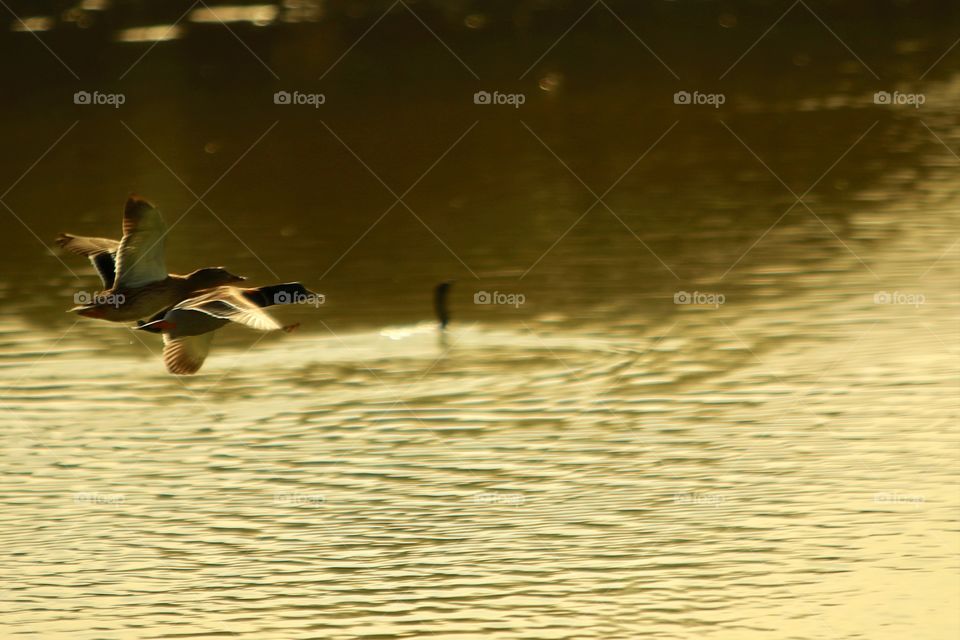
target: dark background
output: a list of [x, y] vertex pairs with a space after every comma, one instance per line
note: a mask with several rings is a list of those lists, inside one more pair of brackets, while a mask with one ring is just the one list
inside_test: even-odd
[[[63, 260], [84, 277], [79, 281], [44, 247], [59, 231], [116, 236], [123, 198], [133, 190], [157, 202], [170, 225], [194, 204], [168, 237], [168, 265], [175, 273], [220, 263], [257, 281], [300, 280], [327, 294], [331, 323], [375, 325], [430, 317], [430, 288], [439, 280], [456, 277], [455, 314], [494, 321], [506, 311], [469, 304], [476, 289], [523, 292], [529, 303], [516, 314], [555, 313], [579, 323], [717, 280], [795, 200], [771, 171], [800, 195], [876, 122], [876, 127], [806, 198], [839, 238], [849, 243], [847, 219], [872, 205], [860, 195], [872, 189], [906, 188], [931, 168], [920, 157], [943, 149], [922, 123], [956, 125], [951, 106], [930, 101], [920, 110], [873, 105], [874, 91], [919, 91], [948, 81], [959, 65], [960, 8], [953, 2], [580, 2], [337, 2], [255, 6], [229, 24], [195, 22], [198, 10], [233, 16], [224, 5], [181, 2], [114, 2], [92, 12], [75, 3], [9, 3], [20, 18], [47, 17], [49, 30], [25, 34], [11, 15], [3, 15], [0, 49], [5, 81], [0, 114], [0, 185], [11, 185], [69, 128], [69, 133], [3, 197], [0, 230], [8, 240], [2, 275], [9, 296], [40, 288], [51, 296], [33, 296], [18, 308], [34, 322], [61, 323], [71, 290], [97, 283], [74, 257]], [[800, 225], [790, 258], [803, 265], [846, 249], [798, 205], [779, 224]], [[727, 275], [723, 288], [748, 298], [753, 290], [736, 273], [785, 255], [761, 242]], [[180, 37], [167, 42], [121, 42], [133, 28], [177, 23]], [[127, 101], [120, 109], [72, 103], [75, 90], [123, 93]], [[403, 198], [416, 216], [399, 204], [374, 225], [395, 198], [344, 144], [399, 196], [475, 123], [475, 127]], [[523, 107], [474, 105], [472, 95], [479, 90], [525, 93]], [[321, 109], [272, 103], [275, 90], [324, 93]], [[724, 93], [722, 108], [673, 104], [676, 90]], [[616, 217], [600, 203], [578, 222], [595, 198], [603, 192], [676, 122], [675, 126], [604, 198]], [[655, 304], [649, 314], [673, 314], [672, 304]]]

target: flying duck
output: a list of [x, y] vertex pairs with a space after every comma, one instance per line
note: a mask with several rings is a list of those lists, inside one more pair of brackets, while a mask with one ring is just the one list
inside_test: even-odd
[[316, 296], [299, 283], [284, 283], [256, 288], [242, 288], [230, 286], [221, 286], [200, 293], [179, 303], [172, 308], [141, 324], [137, 329], [153, 333], [162, 333], [164, 342], [163, 357], [167, 370], [171, 373], [179, 375], [190, 375], [198, 372], [209, 353], [214, 331], [233, 321], [261, 331], [281, 330], [289, 332], [297, 328], [300, 323], [282, 326], [262, 309], [277, 304], [292, 304]]
[[203, 289], [242, 282], [245, 278], [233, 274], [222, 267], [211, 267], [199, 269], [187, 275], [167, 274], [164, 254], [164, 242], [167, 228], [159, 211], [152, 204], [136, 195], [130, 195], [124, 209], [121, 240], [77, 236], [63, 233], [55, 240], [59, 246], [73, 253], [89, 258], [97, 270], [103, 282], [104, 290], [95, 295], [92, 302], [70, 309], [83, 316], [115, 322], [125, 322], [145, 318], [171, 307]]

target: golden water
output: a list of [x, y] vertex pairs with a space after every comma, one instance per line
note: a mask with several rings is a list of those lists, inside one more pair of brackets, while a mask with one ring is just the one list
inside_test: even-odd
[[[270, 76], [205, 93], [202, 76], [175, 77], [177, 49], [157, 49], [131, 75], [128, 105], [116, 113], [79, 109], [34, 86], [51, 107], [6, 106], [1, 181], [8, 184], [0, 323], [0, 480], [3, 637], [84, 638], [241, 637], [258, 638], [952, 638], [960, 634], [958, 560], [958, 223], [960, 219], [960, 77], [956, 55], [926, 81], [923, 110], [882, 109], [872, 103], [873, 80], [846, 80], [850, 66], [827, 64], [823, 92], [811, 97], [810, 84], [737, 95], [715, 113], [672, 105], [670, 78], [655, 87], [623, 86], [571, 61], [558, 94], [523, 85], [530, 101], [514, 114], [472, 105], [470, 75], [424, 31], [412, 50], [440, 67], [401, 83], [359, 63], [398, 44], [387, 39], [345, 60], [321, 114], [273, 106]], [[51, 254], [45, 245], [58, 231], [115, 236], [122, 199], [131, 189], [157, 200], [173, 227], [167, 243], [171, 270], [221, 263], [259, 283], [297, 279], [328, 296], [324, 306], [277, 309], [278, 318], [303, 323], [299, 333], [263, 337], [237, 328], [222, 331], [200, 376], [176, 379], [163, 372], [157, 337], [64, 314], [76, 290], [96, 287], [85, 261]], [[431, 286], [453, 277], [452, 326], [442, 338], [431, 323]], [[266, 72], [232, 38], [216, 50], [252, 75]], [[267, 64], [296, 77], [295, 44], [274, 44]], [[478, 291], [524, 294], [523, 306], [475, 305]], [[723, 294], [720, 306], [674, 304], [679, 291]], [[591, 25], [641, 57], [644, 50], [614, 23]], [[665, 131], [669, 133], [603, 199], [575, 225], [585, 210]], [[396, 197], [405, 192], [466, 131], [461, 142], [365, 235]], [[764, 76], [747, 59], [737, 84], [762, 86]], [[823, 55], [843, 60], [845, 53], [824, 30]], [[30, 53], [49, 74], [63, 73], [41, 48]], [[68, 136], [17, 183], [17, 178], [68, 128]], [[550, 43], [514, 60], [514, 78]], [[918, 48], [932, 63], [940, 41]], [[120, 72], [136, 58], [121, 47]], [[644, 74], [663, 72], [643, 58]]]

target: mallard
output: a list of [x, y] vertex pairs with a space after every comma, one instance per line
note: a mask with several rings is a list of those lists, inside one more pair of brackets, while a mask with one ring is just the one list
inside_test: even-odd
[[256, 288], [242, 288], [230, 286], [221, 286], [202, 292], [177, 304], [173, 308], [159, 314], [148, 322], [140, 324], [136, 329], [156, 333], [162, 333], [164, 342], [163, 357], [167, 370], [171, 373], [179, 375], [190, 375], [198, 372], [209, 353], [214, 331], [233, 321], [261, 331], [281, 330], [289, 332], [297, 328], [300, 323], [282, 326], [262, 309], [277, 304], [290, 304], [320, 298], [299, 283], [284, 283]]
[[75, 236], [71, 234], [62, 234], [55, 239], [59, 246], [73, 253], [88, 257], [96, 268], [103, 282], [104, 290], [92, 296], [92, 301], [70, 309], [83, 316], [115, 322], [125, 322], [145, 318], [173, 306], [200, 290], [242, 282], [245, 278], [233, 274], [222, 267], [211, 267], [199, 269], [187, 275], [167, 274], [164, 255], [164, 241], [167, 229], [160, 212], [149, 202], [132, 194], [125, 204], [121, 240]]

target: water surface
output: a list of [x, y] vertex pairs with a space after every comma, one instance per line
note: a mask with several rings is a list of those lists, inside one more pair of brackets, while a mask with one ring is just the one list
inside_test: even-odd
[[[801, 7], [723, 79], [716, 80], [784, 9], [718, 15], [711, 6], [664, 11], [661, 29], [611, 2], [680, 78], [675, 80], [611, 14], [597, 8], [521, 80], [521, 75], [586, 8], [524, 15], [492, 12], [479, 30], [476, 18], [415, 5], [468, 69], [400, 6], [331, 70], [331, 66], [380, 13], [325, 14], [304, 24], [233, 27], [262, 61], [222, 28], [195, 21], [129, 68], [151, 45], [114, 34], [175, 19], [141, 10], [98, 18], [86, 32], [54, 27], [44, 39], [81, 78], [76, 80], [26, 32], [4, 35], [1, 47], [23, 57], [0, 121], [7, 148], [0, 160], [5, 205], [0, 318], [0, 482], [4, 636], [58, 638], [946, 638], [958, 635], [958, 262], [960, 60], [955, 52], [932, 66], [956, 36], [917, 13], [893, 14], [866, 25], [893, 35], [870, 45], [846, 13], [822, 14], [863, 60], [857, 60]], [[58, 231], [116, 236], [122, 200], [133, 189], [157, 201], [169, 222], [168, 262], [175, 272], [221, 263], [259, 283], [296, 279], [327, 295], [326, 305], [278, 309], [277, 317], [303, 326], [289, 337], [224, 329], [200, 375], [180, 379], [164, 373], [156, 337], [67, 315], [75, 291], [97, 288], [91, 267], [47, 247]], [[454, 277], [451, 329], [442, 337], [432, 322], [432, 286]], [[98, 88], [127, 94], [122, 109], [75, 106], [73, 91]], [[474, 105], [471, 94], [483, 88], [526, 93], [522, 109]], [[728, 96], [721, 109], [673, 104], [673, 92], [698, 87]], [[274, 90], [324, 91], [322, 110], [272, 104]], [[921, 110], [874, 104], [875, 90], [923, 91]], [[524, 295], [521, 306], [473, 304], [481, 291]], [[718, 304], [677, 304], [686, 292]]]

